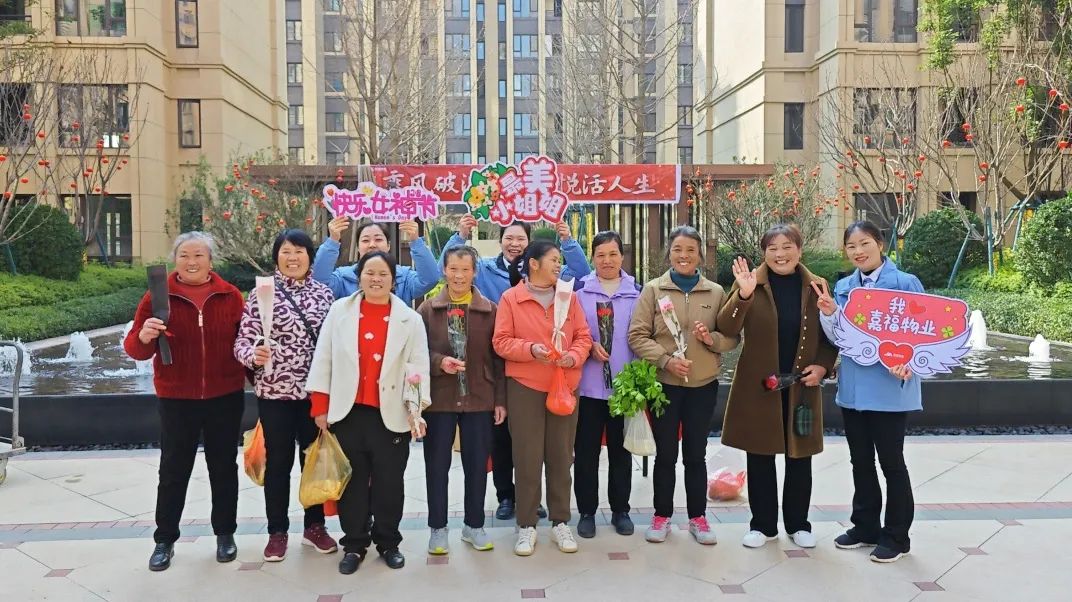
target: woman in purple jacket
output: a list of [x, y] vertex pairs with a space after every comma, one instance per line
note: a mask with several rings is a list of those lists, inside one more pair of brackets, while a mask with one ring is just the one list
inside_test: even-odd
[[[289, 228], [279, 234], [272, 248], [276, 266], [271, 342], [267, 345], [262, 338], [263, 330], [255, 291], [251, 292], [245, 307], [234, 349], [235, 357], [253, 372], [255, 390], [258, 400], [260, 421], [264, 432], [266, 453], [264, 488], [269, 537], [263, 556], [265, 561], [276, 562], [284, 560], [288, 542], [290, 493], [290, 477], [294, 462], [295, 444], [303, 451], [313, 442], [319, 432], [310, 415], [310, 403], [305, 387], [319, 331], [335, 297], [328, 286], [310, 278], [310, 265], [314, 254], [313, 241], [304, 231]], [[303, 542], [323, 554], [337, 551], [336, 541], [326, 532], [323, 505], [315, 505], [305, 509]], [[271, 359], [270, 373], [263, 368]], [[299, 454], [299, 464], [303, 466], [304, 456]]]
[[624, 417], [610, 417], [608, 404], [612, 379], [635, 357], [628, 343], [629, 322], [640, 295], [635, 280], [623, 271], [623, 245], [619, 233], [608, 231], [597, 234], [592, 241], [592, 261], [595, 271], [583, 277], [578, 285], [577, 298], [585, 314], [593, 339], [592, 353], [583, 367], [579, 390], [579, 412], [575, 444], [574, 486], [580, 517], [577, 528], [578, 535], [587, 538], [595, 537], [595, 516], [598, 500], [598, 469], [603, 435], [605, 430], [609, 462], [608, 497], [612, 512], [612, 524], [619, 535], [631, 535], [635, 528], [629, 516], [632, 462], [631, 454], [624, 448]]

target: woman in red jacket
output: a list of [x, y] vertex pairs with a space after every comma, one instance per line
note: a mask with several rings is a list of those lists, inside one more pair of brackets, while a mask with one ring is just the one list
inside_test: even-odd
[[169, 569], [175, 541], [180, 537], [179, 525], [199, 441], [202, 437], [212, 492], [212, 526], [217, 538], [217, 562], [231, 562], [237, 557], [235, 539], [238, 487], [237, 446], [244, 403], [244, 367], [235, 359], [233, 350], [243, 309], [242, 293], [211, 271], [215, 239], [202, 232], [187, 232], [175, 239], [172, 258], [176, 266], [168, 281], [170, 313], [167, 324], [153, 317], [149, 293], [144, 296], [137, 309], [133, 327], [123, 343], [126, 351], [135, 361], [153, 358], [160, 335], [168, 338], [173, 362], [165, 366], [158, 356], [154, 361], [154, 381], [161, 420], [160, 461], [156, 511], [155, 547], [148, 568], [154, 572]]

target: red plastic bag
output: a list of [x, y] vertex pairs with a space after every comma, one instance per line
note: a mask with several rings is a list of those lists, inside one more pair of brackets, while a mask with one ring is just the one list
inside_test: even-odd
[[555, 415], [564, 416], [572, 415], [576, 408], [577, 400], [567, 382], [563, 367], [556, 367], [553, 374], [550, 387], [547, 395], [546, 406], [549, 411]]
[[256, 485], [263, 486], [266, 463], [266, 452], [263, 429], [259, 419], [255, 428], [245, 432], [243, 436], [244, 443], [243, 447], [244, 467], [246, 473]]
[[737, 499], [740, 495], [745, 485], [746, 479], [746, 471], [742, 471], [735, 474], [727, 468], [723, 467], [710, 474], [708, 480], [708, 498], [714, 501], [728, 501]]

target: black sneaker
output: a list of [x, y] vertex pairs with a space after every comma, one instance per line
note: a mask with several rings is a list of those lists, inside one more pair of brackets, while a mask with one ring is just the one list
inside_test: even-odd
[[546, 519], [548, 515], [546, 508], [541, 504], [540, 504], [537, 509], [538, 518], [542, 519]]
[[870, 559], [875, 562], [882, 563], [891, 563], [895, 562], [907, 554], [907, 552], [901, 552], [885, 546], [878, 546], [870, 553]]
[[611, 522], [615, 529], [616, 533], [620, 535], [627, 536], [633, 535], [634, 531], [634, 525], [628, 512], [613, 512]]
[[384, 559], [388, 567], [392, 569], [400, 569], [404, 567], [405, 563], [405, 556], [397, 549], [393, 549], [382, 553], [381, 555]]
[[341, 574], [348, 575], [352, 574], [358, 570], [359, 566], [363, 560], [363, 556], [353, 552], [346, 552], [340, 561], [339, 566], [339, 571]]
[[495, 518], [499, 520], [509, 520], [515, 518], [515, 507], [514, 500], [510, 499], [505, 499], [500, 501], [495, 513]]
[[167, 570], [170, 566], [174, 553], [174, 544], [158, 543], [155, 547], [150, 559], [149, 564], [149, 570], [156, 572]]
[[840, 549], [855, 549], [863, 547], [874, 547], [878, 544], [875, 542], [869, 542], [858, 539], [849, 532], [847, 532], [835, 538], [834, 542], [835, 546]]
[[593, 538], [596, 533], [596, 527], [594, 517], [592, 514], [582, 514], [577, 525], [577, 535], [584, 538]]

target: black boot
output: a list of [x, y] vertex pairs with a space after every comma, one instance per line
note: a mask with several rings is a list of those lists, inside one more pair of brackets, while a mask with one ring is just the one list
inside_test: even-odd
[[404, 567], [405, 563], [405, 557], [397, 548], [395, 549], [389, 550], [381, 554], [389, 568], [394, 569], [400, 569]]
[[515, 509], [514, 500], [508, 498], [500, 501], [495, 513], [495, 518], [499, 520], [509, 520], [515, 517]]
[[237, 547], [233, 535], [217, 535], [217, 547], [216, 558], [218, 563], [227, 563], [235, 560], [237, 556]]
[[149, 562], [149, 569], [155, 572], [167, 570], [170, 566], [174, 553], [174, 544], [158, 543], [155, 547]]

